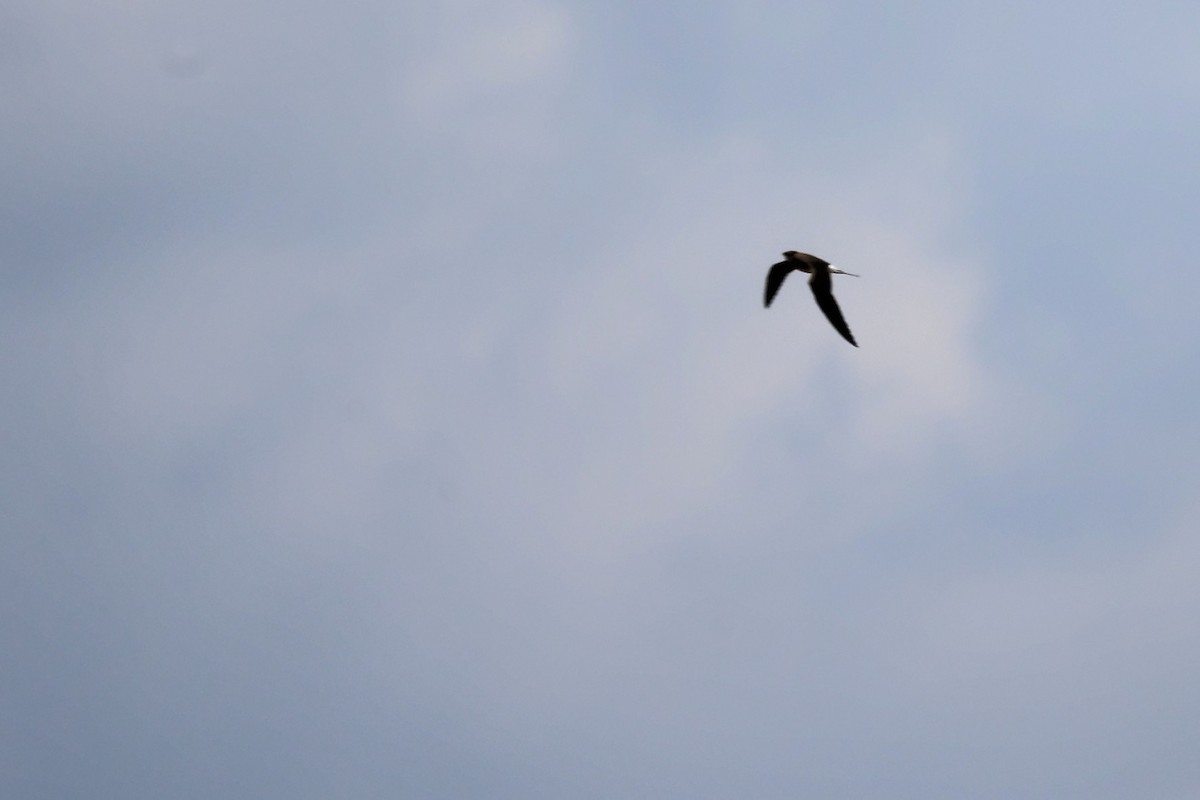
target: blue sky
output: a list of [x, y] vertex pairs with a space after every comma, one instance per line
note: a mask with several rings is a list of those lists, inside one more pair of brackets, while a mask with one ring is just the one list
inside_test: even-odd
[[[493, 798], [1190, 798], [1200, 793], [1200, 583], [1198, 271], [1192, 268], [1200, 162], [1200, 8], [1188, 3], [702, 3], [408, 2], [17, 0], [0, 4], [0, 378], [0, 603], [0, 795], [16, 797]], [[795, 247], [862, 275], [835, 284], [860, 350], [833, 333], [795, 277], [768, 313], [760, 305], [766, 267]]]

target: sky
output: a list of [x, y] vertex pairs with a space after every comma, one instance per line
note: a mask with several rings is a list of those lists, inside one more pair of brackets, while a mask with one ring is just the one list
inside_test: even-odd
[[[1200, 796], [1200, 423], [1200, 278], [1192, 255], [1200, 202], [1200, 6], [1186, 2], [697, 2], [186, 0], [4, 0], [0, 15], [0, 796], [26, 798], [923, 798], [1189, 799]], [[840, 339], [793, 276], [768, 313], [760, 304], [766, 269], [790, 248], [817, 254], [861, 278], [836, 278], [835, 293], [861, 348]]]

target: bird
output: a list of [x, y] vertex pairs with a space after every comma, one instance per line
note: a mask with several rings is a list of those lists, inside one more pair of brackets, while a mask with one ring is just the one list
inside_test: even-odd
[[810, 274], [809, 285], [818, 306], [837, 332], [853, 346], [859, 347], [850, 330], [832, 293], [831, 273], [861, 277], [853, 273], [848, 273], [834, 267], [819, 257], [793, 250], [783, 252], [785, 260], [772, 265], [767, 274], [764, 292], [764, 307], [769, 307], [787, 275], [795, 269]]

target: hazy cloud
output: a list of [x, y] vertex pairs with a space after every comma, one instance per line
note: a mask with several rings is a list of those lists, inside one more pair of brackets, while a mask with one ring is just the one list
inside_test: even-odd
[[[935, 2], [900, 14], [861, 4], [702, 4], [690, 9], [514, 2], [264, 3], [10, 3], [0, 14], [0, 83], [14, 123], [0, 130], [0, 358], [3, 656], [0, 786], [13, 797], [262, 797], [1186, 797], [1196, 789], [1196, 524], [1194, 271], [1188, 269], [1195, 204], [1194, 13], [1169, 2], [1128, 10], [1022, 4], [984, 11]], [[769, 313], [760, 308], [765, 268], [790, 247], [818, 253], [862, 277], [838, 279], [836, 291], [861, 350], [839, 340], [794, 277]]]

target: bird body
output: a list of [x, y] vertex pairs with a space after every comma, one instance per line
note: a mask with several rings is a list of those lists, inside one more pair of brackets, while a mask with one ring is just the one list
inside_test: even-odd
[[827, 261], [812, 255], [792, 250], [783, 253], [785, 260], [772, 265], [768, 273], [764, 290], [764, 306], [769, 307], [787, 275], [794, 270], [810, 274], [809, 285], [818, 306], [838, 333], [854, 346], [858, 346], [850, 330], [832, 293], [832, 274], [857, 275], [834, 268]]

